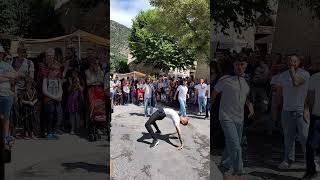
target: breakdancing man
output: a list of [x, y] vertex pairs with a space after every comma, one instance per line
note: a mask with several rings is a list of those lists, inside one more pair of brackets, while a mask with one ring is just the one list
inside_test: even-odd
[[147, 130], [151, 135], [153, 139], [153, 143], [151, 145], [151, 149], [159, 144], [159, 140], [155, 137], [154, 132], [151, 126], [152, 125], [155, 127], [156, 131], [155, 133], [160, 134], [161, 134], [161, 130], [160, 132], [159, 128], [156, 123], [157, 120], [162, 120], [166, 117], [169, 117], [172, 121], [175, 127], [181, 144], [178, 148], [180, 151], [183, 147], [183, 143], [181, 137], [181, 133], [180, 124], [184, 125], [185, 127], [188, 123], [188, 119], [186, 117], [182, 116], [180, 117], [176, 111], [172, 109], [168, 108], [160, 108], [155, 112], [153, 113], [149, 119], [145, 124], [145, 126]]

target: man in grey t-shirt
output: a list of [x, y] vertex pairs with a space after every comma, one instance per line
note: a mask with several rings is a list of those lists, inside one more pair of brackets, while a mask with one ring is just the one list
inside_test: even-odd
[[281, 169], [288, 169], [295, 160], [295, 141], [297, 134], [299, 138], [304, 153], [306, 150], [306, 145], [308, 132], [309, 122], [303, 117], [304, 111], [304, 106], [308, 88], [308, 84], [310, 76], [308, 72], [300, 68], [299, 69], [300, 62], [300, 58], [296, 55], [290, 56], [288, 62], [289, 70], [286, 71], [280, 74], [276, 83], [280, 87], [278, 93], [282, 98], [283, 104], [283, 108], [281, 116], [282, 126], [284, 134], [284, 158], [282, 162], [278, 167]]
[[221, 93], [221, 97], [219, 113], [219, 117], [220, 123], [224, 133], [226, 146], [225, 151], [224, 149], [222, 160], [220, 165], [229, 170], [233, 169], [232, 175], [237, 176], [241, 176], [244, 174], [242, 158], [241, 145], [241, 141], [244, 119], [244, 109], [245, 103], [249, 108], [250, 113], [249, 116], [250, 118], [253, 114], [253, 107], [251, 103], [248, 98], [249, 91], [250, 89], [244, 77], [243, 77], [247, 66], [246, 57], [240, 57], [242, 58], [237, 58], [233, 64], [234, 68], [234, 74], [221, 77], [217, 83], [214, 88], [213, 95], [213, 102], [217, 94]]

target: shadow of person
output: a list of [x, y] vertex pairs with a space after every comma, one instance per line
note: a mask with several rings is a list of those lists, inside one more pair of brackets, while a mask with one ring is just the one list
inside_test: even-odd
[[[169, 140], [172, 139], [178, 139], [178, 137], [172, 136], [171, 135], [177, 134], [175, 133], [170, 133], [168, 134], [155, 134], [155, 136], [158, 140], [162, 140], [175, 147], [179, 147], [180, 146], [174, 144]], [[138, 140], [137, 138], [137, 142], [146, 143], [144, 144], [149, 144], [149, 145], [153, 143], [146, 141], [144, 140], [148, 139], [152, 139], [151, 135], [148, 133], [142, 132], [142, 138], [141, 136]]]
[[128, 113], [132, 116], [137, 116], [144, 117], [144, 114], [138, 113]]
[[62, 165], [67, 171], [70, 170], [79, 169], [83, 169], [89, 172], [104, 173], [108, 174], [109, 168], [109, 166], [105, 165], [89, 164], [91, 163], [81, 162], [75, 162], [71, 163], [63, 163]]

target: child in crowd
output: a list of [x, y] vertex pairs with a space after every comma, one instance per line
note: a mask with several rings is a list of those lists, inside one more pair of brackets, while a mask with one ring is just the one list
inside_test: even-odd
[[129, 81], [128, 80], [124, 80], [123, 83], [123, 105], [128, 105], [129, 101], [130, 89], [129, 85]]
[[136, 85], [134, 84], [131, 89], [131, 93], [130, 96], [131, 94], [132, 104], [134, 104], [136, 103], [136, 96], [137, 94], [136, 89]]
[[36, 112], [35, 105], [38, 101], [37, 97], [37, 93], [35, 87], [34, 81], [30, 78], [27, 78], [25, 82], [25, 85], [26, 89], [23, 94], [21, 99], [22, 105], [22, 114], [24, 125], [24, 131], [25, 139], [34, 139], [35, 137], [36, 121], [38, 117], [37, 116]]
[[47, 138], [50, 139], [54, 138], [58, 138], [55, 133], [55, 129], [56, 123], [58, 120], [58, 115], [62, 113], [62, 110], [61, 103], [63, 91], [62, 86], [62, 79], [59, 78], [60, 72], [60, 67], [56, 65], [54, 65], [50, 68], [48, 78], [43, 79], [43, 86], [42, 88], [44, 96], [44, 112], [48, 114], [48, 118], [46, 122], [47, 132]]
[[138, 96], [139, 106], [141, 106], [144, 100], [143, 92], [144, 94], [143, 89], [143, 85], [142, 81], [139, 81], [138, 85], [137, 86], [137, 90]]
[[83, 82], [81, 82], [79, 73], [75, 70], [73, 70], [71, 76], [70, 78], [69, 76], [69, 84], [68, 91], [69, 93], [67, 105], [68, 111], [70, 113], [71, 133], [72, 134], [79, 133], [80, 129], [80, 125], [81, 117], [80, 115], [84, 105], [83, 88]]

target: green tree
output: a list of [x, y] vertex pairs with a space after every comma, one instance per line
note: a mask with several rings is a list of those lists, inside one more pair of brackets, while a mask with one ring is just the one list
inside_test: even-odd
[[232, 27], [234, 28], [236, 32], [241, 33], [243, 30], [253, 26], [256, 23], [257, 15], [269, 15], [272, 11], [269, 5], [270, 0], [244, 0], [246, 1], [240, 0], [215, 0], [211, 2], [211, 19], [213, 23], [213, 27], [215, 31], [226, 33], [226, 31]]
[[209, 0], [150, 0], [150, 2], [155, 8], [161, 18], [159, 26], [163, 26], [157, 30], [168, 33], [173, 36], [178, 40], [178, 44], [188, 48], [192, 48], [195, 52], [198, 58], [198, 60], [203, 59], [203, 55], [207, 59], [209, 59], [210, 28], [210, 13]]
[[0, 32], [4, 33], [13, 34], [15, 33], [18, 27], [17, 28], [16, 21], [16, 14], [14, 10], [14, 5], [13, 1], [4, 0], [0, 0]]
[[0, 0], [0, 31], [10, 34], [28, 38], [47, 38], [61, 35], [65, 34], [63, 29], [59, 22], [59, 17], [56, 15], [54, 7], [54, 0], [9, 0], [11, 1], [4, 0]]
[[116, 61], [114, 65], [115, 71], [115, 72], [120, 73], [129, 73], [130, 71], [129, 67], [126, 61], [120, 60], [122, 61]]
[[164, 33], [158, 32], [153, 32], [154, 25], [157, 25], [158, 13], [154, 10], [149, 10], [145, 12], [141, 11], [137, 16], [133, 22], [133, 24], [129, 38], [129, 47], [132, 54], [135, 59], [136, 57], [135, 63], [139, 63], [143, 62], [145, 64], [164, 71], [168, 71], [172, 68], [185, 69], [193, 64], [195, 60], [194, 54], [193, 50], [180, 46], [178, 42], [174, 38], [174, 37]]

